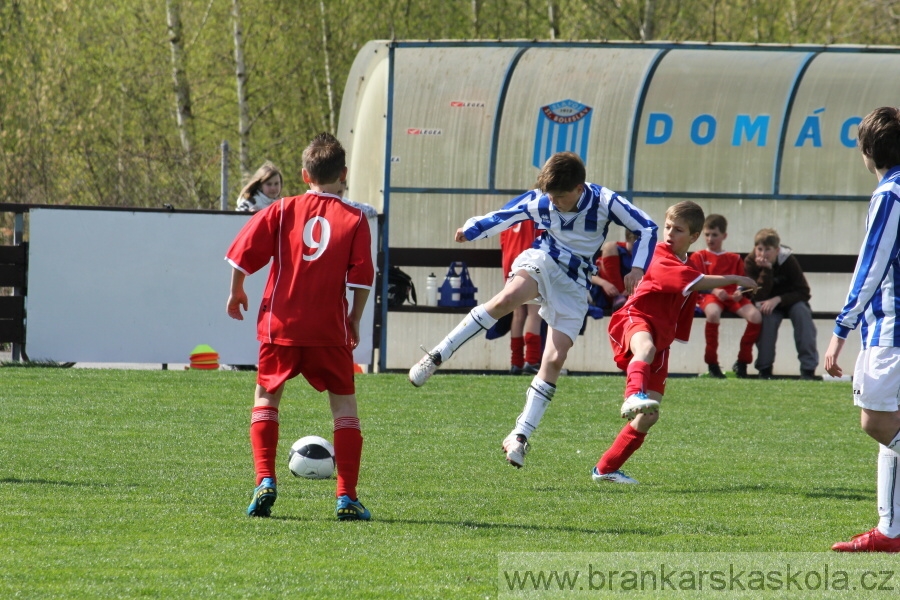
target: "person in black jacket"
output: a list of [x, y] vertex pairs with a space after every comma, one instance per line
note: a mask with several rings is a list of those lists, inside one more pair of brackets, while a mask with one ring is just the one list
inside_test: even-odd
[[758, 354], [755, 364], [761, 379], [772, 379], [778, 330], [785, 316], [791, 320], [794, 330], [794, 338], [800, 364], [800, 378], [806, 380], [821, 380], [815, 373], [819, 360], [816, 343], [817, 335], [809, 302], [811, 295], [809, 286], [799, 263], [789, 247], [782, 245], [778, 234], [773, 228], [759, 230], [754, 239], [754, 250], [744, 258], [745, 274], [757, 282], [759, 287], [753, 299], [762, 314], [762, 327], [757, 343]]

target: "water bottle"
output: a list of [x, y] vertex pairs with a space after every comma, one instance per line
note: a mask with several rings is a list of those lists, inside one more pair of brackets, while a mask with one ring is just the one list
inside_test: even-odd
[[426, 279], [426, 306], [437, 306], [437, 283], [435, 274], [431, 273]]

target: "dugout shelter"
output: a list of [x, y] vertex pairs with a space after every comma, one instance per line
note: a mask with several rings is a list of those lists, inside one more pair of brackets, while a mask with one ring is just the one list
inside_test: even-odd
[[[747, 254], [756, 230], [773, 226], [801, 260], [811, 286], [822, 355], [830, 337], [834, 315], [842, 305], [863, 232], [867, 203], [877, 181], [864, 168], [855, 144], [856, 126], [873, 107], [900, 104], [900, 47], [747, 45], [741, 44], [484, 41], [371, 41], [361, 48], [350, 72], [343, 98], [338, 134], [350, 154], [349, 197], [378, 207], [384, 215], [378, 269], [399, 265], [422, 290], [429, 272], [441, 278], [453, 259], [467, 262], [481, 303], [503, 286], [497, 237], [463, 245], [453, 242], [454, 231], [470, 216], [487, 213], [533, 185], [540, 167], [552, 152], [576, 151], [586, 162], [588, 179], [622, 193], [661, 224], [666, 207], [685, 198], [698, 202], [707, 213], [721, 213], [730, 221], [725, 250]], [[389, 308], [381, 303], [377, 336], [379, 369], [406, 369], [421, 356], [420, 344], [430, 347], [457, 323], [467, 308], [407, 306]], [[590, 322], [566, 362], [571, 371], [614, 371], [603, 320]], [[473, 340], [446, 368], [502, 371], [509, 367], [506, 342]], [[696, 319], [691, 346], [672, 353], [670, 372], [704, 372], [702, 319]], [[799, 370], [788, 320], [781, 329], [775, 373], [794, 374]], [[743, 321], [730, 319], [720, 333], [720, 362], [727, 368], [735, 358]], [[624, 239], [623, 233], [612, 228], [608, 239]]]

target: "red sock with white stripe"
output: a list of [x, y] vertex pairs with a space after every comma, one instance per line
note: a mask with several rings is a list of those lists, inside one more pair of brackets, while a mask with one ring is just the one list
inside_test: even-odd
[[636, 393], [641, 392], [645, 392], [646, 388], [646, 381], [649, 379], [651, 371], [651, 365], [643, 361], [633, 360], [626, 369], [626, 376], [625, 399]]
[[597, 464], [597, 468], [600, 474], [608, 474], [618, 470], [643, 443], [646, 436], [646, 432], [640, 432], [633, 428], [630, 422], [624, 426], [611, 446], [602, 456]]
[[273, 407], [265, 406], [257, 406], [252, 409], [250, 429], [250, 439], [256, 473], [256, 485], [260, 484], [263, 478], [271, 478], [274, 482], [276, 479], [275, 470], [276, 454], [279, 432], [278, 409]]
[[334, 437], [335, 459], [337, 470], [337, 483], [336, 496], [348, 495], [354, 501], [358, 499], [356, 489], [360, 467], [363, 439], [361, 432], [359, 419], [355, 417], [341, 417], [334, 420]]

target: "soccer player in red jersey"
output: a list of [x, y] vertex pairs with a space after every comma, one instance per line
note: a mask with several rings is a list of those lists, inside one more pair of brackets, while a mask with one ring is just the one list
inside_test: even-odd
[[[327, 391], [334, 422], [334, 443], [337, 472], [337, 518], [341, 520], [370, 519], [370, 513], [359, 501], [356, 492], [363, 440], [357, 412], [352, 351], [359, 344], [359, 324], [374, 278], [369, 225], [361, 210], [342, 201], [341, 197], [347, 173], [344, 148], [331, 134], [319, 134], [303, 152], [303, 180], [311, 189], [304, 195], [280, 199], [254, 215], [241, 230], [227, 251], [226, 260], [233, 266], [231, 292], [227, 302], [227, 315], [240, 321], [248, 307], [248, 299], [243, 286], [245, 277], [272, 263], [258, 315], [259, 364], [250, 432], [257, 486], [247, 513], [251, 516], [269, 517], [277, 496], [275, 458], [279, 432], [278, 410], [286, 381], [301, 374], [317, 391]], [[346, 288], [353, 290], [352, 306], [347, 307]]]
[[623, 307], [610, 318], [608, 330], [616, 364], [627, 374], [624, 403], [621, 408], [621, 416], [629, 420], [610, 447], [602, 456], [592, 471], [593, 481], [634, 484], [638, 482], [619, 469], [641, 445], [648, 431], [659, 419], [659, 403], [664, 393], [667, 375], [669, 350], [673, 341], [687, 342], [690, 334], [697, 292], [735, 284], [754, 289], [758, 286], [755, 281], [742, 275], [704, 275], [689, 264], [687, 254], [690, 247], [699, 237], [704, 223], [704, 214], [701, 206], [689, 201], [684, 201], [670, 207], [665, 214], [664, 243], [658, 243], [648, 270]]
[[[731, 285], [698, 295], [698, 305], [706, 316], [705, 333], [706, 346], [704, 356], [710, 375], [715, 378], [725, 378], [718, 362], [719, 328], [722, 312], [732, 312], [748, 321], [740, 341], [738, 357], [732, 369], [739, 378], [747, 378], [747, 365], [752, 362], [752, 351], [761, 331], [762, 316], [751, 300], [744, 295], [745, 290], [738, 290], [736, 286]], [[703, 229], [703, 234], [707, 247], [691, 254], [689, 261], [694, 268], [704, 274], [717, 275], [737, 274], [744, 275], [744, 262], [739, 254], [723, 251], [723, 243], [727, 236], [727, 221], [723, 215], [714, 214], [707, 217]]]

